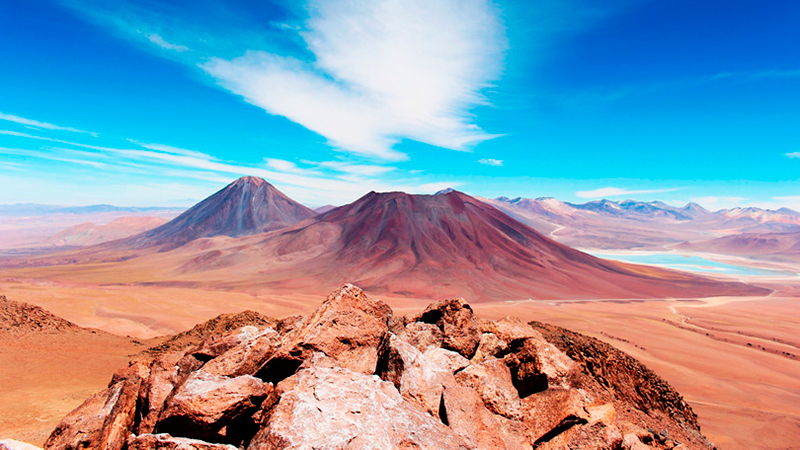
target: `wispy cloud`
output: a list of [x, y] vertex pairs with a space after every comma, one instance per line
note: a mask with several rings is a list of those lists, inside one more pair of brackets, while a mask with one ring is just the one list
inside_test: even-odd
[[223, 88], [271, 114], [285, 117], [324, 137], [337, 150], [377, 160], [397, 161], [407, 159], [407, 155], [394, 147], [403, 140], [412, 140], [450, 149], [468, 151], [481, 142], [499, 136], [480, 129], [470, 111], [477, 106], [490, 104], [483, 94], [501, 74], [507, 45], [500, 9], [490, 0], [377, 0], [361, 2], [346, 0], [308, 0], [285, 5], [293, 15], [283, 22], [255, 25], [245, 9], [234, 3], [204, 5], [215, 14], [201, 14], [198, 9], [166, 4], [157, 8], [147, 3], [64, 0], [66, 4], [91, 20], [145, 48], [192, 51], [158, 51], [158, 55], [200, 68]]
[[205, 153], [162, 144], [141, 142], [133, 139], [128, 139], [128, 141], [144, 148], [157, 151], [179, 155], [206, 158], [211, 158], [211, 156]]
[[263, 51], [251, 51], [235, 59], [212, 58], [199, 66], [218, 81], [219, 85], [272, 114], [283, 116], [323, 136], [338, 149], [385, 160], [403, 160], [406, 156], [392, 147], [403, 139], [410, 139], [454, 150], [466, 150], [478, 143], [493, 137], [474, 124], [468, 110], [474, 106], [487, 103], [480, 93], [499, 75], [505, 43], [497, 9], [487, 0], [442, 0], [435, 2], [423, 0], [380, 0], [371, 2], [329, 1], [314, 0], [307, 6], [310, 14], [300, 35], [314, 59], [310, 62]]
[[606, 187], [593, 190], [583, 191], [578, 191], [574, 194], [580, 198], [591, 199], [598, 198], [617, 197], [629, 195], [675, 192], [683, 188], [654, 189], [648, 190], [631, 190], [615, 187]]
[[491, 159], [481, 159], [477, 161], [481, 164], [492, 166], [503, 166], [503, 160]]
[[800, 152], [793, 152], [789, 153], [786, 153], [785, 156], [792, 158], [800, 158]]
[[394, 167], [368, 164], [354, 163], [339, 161], [326, 161], [318, 164], [319, 167], [333, 170], [342, 173], [352, 175], [373, 177], [385, 174], [396, 169]]
[[87, 144], [77, 143], [69, 141], [53, 138], [43, 136], [33, 135], [26, 133], [17, 132], [6, 130], [0, 130], [0, 134], [31, 139], [41, 140], [60, 143], [64, 144], [71, 145], [97, 150], [114, 150], [110, 148]]
[[164, 49], [171, 50], [179, 52], [183, 52], [191, 50], [187, 46], [169, 43], [157, 34], [152, 33], [145, 35], [151, 42]]
[[40, 149], [0, 148], [0, 154], [20, 156], [27, 160], [34, 158], [78, 164], [104, 170], [106, 177], [110, 174], [187, 178], [217, 182], [228, 181], [235, 177], [246, 175], [259, 176], [277, 184], [290, 195], [309, 204], [340, 203], [351, 201], [370, 190], [385, 191], [399, 190], [414, 193], [428, 193], [439, 189], [446, 184], [457, 186], [458, 182], [425, 183], [415, 177], [410, 178], [396, 177], [391, 181], [382, 180], [379, 176], [396, 169], [392, 167], [341, 161], [305, 162], [303, 168], [293, 162], [275, 158], [266, 158], [263, 164], [251, 165], [222, 160], [203, 152], [155, 143], [146, 143], [128, 138], [127, 143], [135, 144], [136, 148], [98, 146], [18, 132], [0, 130], [0, 134], [36, 141], [56, 142], [66, 147], [44, 147]]
[[31, 127], [41, 129], [61, 131], [89, 134], [97, 137], [97, 133], [82, 130], [71, 127], [67, 127], [25, 118], [14, 115], [2, 113], [0, 111], [0, 120], [12, 122]]
[[99, 169], [105, 168], [106, 164], [92, 159], [76, 158], [65, 157], [53, 152], [44, 150], [35, 150], [1, 147], [0, 148], [0, 155], [6, 155], [21, 156], [27, 158], [34, 158], [45, 159], [53, 161], [64, 162], [81, 165], [90, 166]]

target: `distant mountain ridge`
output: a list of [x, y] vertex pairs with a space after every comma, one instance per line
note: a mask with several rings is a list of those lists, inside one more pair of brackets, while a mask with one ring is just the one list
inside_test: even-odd
[[660, 201], [642, 202], [633, 200], [613, 201], [604, 199], [580, 204], [569, 204], [575, 208], [618, 216], [632, 216], [630, 215], [649, 217], [666, 217], [670, 216], [676, 220], [694, 220], [698, 218], [707, 216], [710, 212], [699, 205], [695, 203], [690, 203], [683, 207], [674, 207]]
[[104, 204], [81, 206], [67, 206], [27, 203], [23, 204], [14, 204], [0, 205], [0, 216], [38, 216], [54, 214], [92, 214], [110, 212], [133, 212], [131, 213], [158, 211], [172, 211], [186, 209], [181, 207], [127, 207]]
[[725, 209], [712, 212], [695, 203], [690, 203], [682, 207], [675, 207], [659, 201], [641, 202], [632, 200], [612, 201], [607, 199], [575, 204], [545, 197], [532, 199], [499, 197], [495, 199], [481, 199], [541, 232], [568, 245], [583, 248], [622, 249], [648, 248], [652, 249], [661, 248], [686, 241], [707, 240], [732, 231], [759, 233], [767, 232], [800, 231], [800, 213], [787, 208], [776, 210], [766, 210], [752, 207]]
[[[400, 192], [379, 193], [371, 192], [352, 203], [281, 230], [230, 240], [206, 240], [176, 248], [169, 258], [177, 267], [171, 270], [170, 283], [198, 283], [221, 288], [249, 286], [253, 289], [280, 292], [304, 289], [312, 293], [322, 292], [345, 281], [354, 281], [379, 293], [418, 298], [441, 298], [454, 295], [466, 295], [476, 301], [537, 298], [639, 298], [753, 294], [768, 293], [763, 289], [737, 283], [726, 283], [687, 274], [602, 260], [552, 241], [493, 207], [458, 191], [435, 195], [412, 195]], [[155, 262], [155, 254], [144, 259]]]
[[[724, 282], [685, 273], [644, 266], [636, 266], [597, 258], [552, 240], [488, 203], [454, 190], [434, 195], [412, 195], [401, 192], [369, 193], [351, 203], [319, 215], [291, 199], [260, 178], [242, 177], [166, 224], [135, 236], [45, 258], [13, 261], [9, 265], [19, 267], [97, 263], [120, 264], [128, 282], [247, 290], [251, 292], [295, 292], [299, 289], [318, 294], [346, 282], [355, 282], [378, 293], [417, 298], [440, 298], [463, 294], [476, 301], [501, 300], [595, 298], [648, 298], [767, 294], [769, 290], [736, 282]], [[578, 221], [585, 215], [597, 215], [554, 200], [518, 202], [547, 208], [554, 216], [575, 213]]]
[[696, 251], [756, 258], [764, 260], [795, 262], [800, 260], [800, 231], [793, 232], [773, 233], [743, 233], [726, 236], [706, 241], [692, 242], [685, 242], [676, 247], [681, 250]]

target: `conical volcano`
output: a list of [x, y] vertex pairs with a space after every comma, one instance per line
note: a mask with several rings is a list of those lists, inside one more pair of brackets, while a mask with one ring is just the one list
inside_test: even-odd
[[[545, 299], [608, 299], [685, 298], [730, 295], [767, 295], [769, 290], [738, 282], [722, 281], [681, 272], [603, 260], [555, 242], [484, 202], [457, 191], [434, 195], [411, 195], [400, 192], [370, 193], [352, 203], [311, 218], [314, 213], [287, 198], [263, 180], [247, 178], [234, 183], [167, 224], [143, 234], [42, 261], [27, 262], [28, 266], [101, 262], [116, 264], [128, 282], [154, 283], [262, 293], [302, 292], [307, 294], [324, 293], [346, 282], [356, 283], [382, 295], [429, 299], [463, 296], [470, 301]], [[91, 277], [95, 266], [85, 266]], [[289, 222], [297, 223], [282, 229]]]
[[451, 295], [464, 295], [472, 300], [546, 298], [646, 298], [749, 294], [761, 294], [766, 290], [738, 283], [726, 283], [677, 272], [603, 260], [565, 246], [549, 239], [491, 206], [458, 191], [435, 195], [411, 195], [399, 192], [368, 194], [353, 203], [330, 211], [312, 220], [245, 242], [226, 243], [195, 257], [185, 268], [190, 272], [207, 270], [210, 277], [216, 268], [238, 266], [236, 273], [249, 279], [232, 280], [227, 272], [224, 286], [249, 284], [277, 290], [302, 288], [324, 290], [346, 281], [352, 281], [380, 293], [421, 298], [439, 298]]
[[198, 238], [218, 236], [237, 237], [281, 229], [317, 215], [314, 211], [291, 199], [265, 180], [257, 177], [247, 176], [238, 179], [169, 222], [148, 232], [131, 238], [130, 244], [139, 247], [163, 244], [167, 248], [174, 248]]

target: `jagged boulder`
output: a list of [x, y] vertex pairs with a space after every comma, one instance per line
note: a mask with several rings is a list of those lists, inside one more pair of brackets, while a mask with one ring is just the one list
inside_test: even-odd
[[480, 340], [480, 327], [471, 307], [461, 298], [440, 301], [429, 306], [420, 314], [412, 317], [409, 322], [421, 322], [435, 325], [442, 331], [443, 337], [442, 347], [453, 350], [469, 359], [473, 356]]
[[470, 361], [465, 358], [460, 354], [453, 351], [435, 347], [431, 347], [424, 351], [423, 355], [437, 365], [447, 369], [450, 373], [455, 373], [470, 365]]
[[[267, 396], [271, 393], [273, 386], [249, 375], [234, 377], [226, 377], [207, 373], [202, 369], [198, 369], [173, 394], [167, 401], [156, 425], [156, 430], [160, 433], [170, 433], [174, 435], [218, 442], [238, 439], [232, 436], [233, 429], [251, 426], [247, 421], [255, 412]], [[225, 434], [220, 431], [226, 427]]]
[[443, 335], [439, 327], [433, 324], [415, 321], [404, 326], [397, 334], [404, 340], [417, 348], [423, 352], [430, 348], [441, 348], [443, 341]]
[[522, 402], [516, 389], [513, 384], [510, 370], [503, 361], [495, 358], [488, 358], [479, 364], [471, 365], [454, 376], [460, 385], [474, 389], [479, 394], [487, 408], [494, 413], [513, 420], [522, 420], [523, 416]]
[[525, 422], [529, 427], [535, 441], [539, 441], [556, 431], [562, 432], [575, 425], [588, 423], [589, 413], [585, 408], [587, 401], [585, 394], [576, 390], [551, 389], [532, 395], [523, 400]]
[[321, 352], [339, 362], [341, 366], [365, 374], [374, 373], [377, 360], [377, 348], [388, 331], [388, 322], [393, 312], [383, 301], [373, 299], [356, 286], [346, 284], [328, 296], [322, 304], [301, 326], [297, 326], [296, 330], [282, 346], [278, 356], [271, 367], [269, 360], [262, 375], [269, 377], [269, 371], [285, 366], [290, 360], [299, 361], [307, 359], [315, 352]]
[[137, 369], [130, 372], [130, 378], [121, 379], [106, 389], [92, 396], [81, 405], [66, 416], [59, 424], [44, 444], [44, 449], [49, 450], [97, 449], [104, 450], [115, 450], [120, 449], [125, 445], [127, 437], [135, 422], [140, 388], [143, 381], [142, 375]]
[[165, 402], [179, 381], [179, 368], [178, 363], [183, 357], [182, 353], [176, 352], [163, 354], [156, 358], [150, 365], [150, 374], [145, 384], [140, 391], [140, 413], [141, 419], [137, 431], [139, 433], [152, 433]]
[[504, 418], [494, 414], [487, 409], [482, 399], [474, 389], [456, 385], [446, 387], [443, 393], [439, 414], [441, 419], [455, 432], [465, 438], [470, 445], [480, 449], [503, 449], [514, 450], [531, 448], [526, 443], [530, 440], [521, 433], [509, 433], [504, 426]]
[[131, 435], [128, 440], [127, 445], [127, 450], [239, 450], [231, 445], [210, 443], [198, 440], [186, 438], [173, 437], [168, 434], [165, 433], [161, 434], [153, 434]]
[[345, 368], [311, 367], [301, 370], [281, 383], [277, 388], [280, 393], [280, 399], [269, 412], [269, 421], [250, 442], [248, 450], [275, 450], [295, 448], [336, 449], [466, 449], [471, 448], [456, 433], [414, 403], [405, 401], [393, 384], [373, 375], [365, 375]]
[[203, 366], [203, 370], [208, 374], [232, 377], [244, 375], [254, 375], [275, 352], [281, 344], [281, 337], [273, 328], [268, 328], [262, 332], [243, 342], [210, 361]]
[[472, 359], [474, 362], [479, 362], [486, 357], [501, 357], [508, 352], [508, 347], [507, 342], [490, 332], [483, 332], [481, 335], [477, 349]]
[[251, 326], [245, 326], [240, 329], [238, 333], [234, 333], [227, 336], [220, 337], [216, 336], [211, 336], [205, 339], [194, 349], [188, 352], [198, 360], [204, 362], [215, 358], [235, 347], [243, 343], [252, 340], [259, 331], [257, 327]]
[[376, 372], [382, 379], [392, 382], [402, 395], [418, 404], [431, 415], [437, 416], [439, 412], [442, 393], [446, 386], [452, 386], [456, 384], [453, 372], [448, 366], [441, 365], [436, 363], [422, 353], [415, 347], [399, 338], [393, 334], [389, 334], [379, 349], [379, 358]]

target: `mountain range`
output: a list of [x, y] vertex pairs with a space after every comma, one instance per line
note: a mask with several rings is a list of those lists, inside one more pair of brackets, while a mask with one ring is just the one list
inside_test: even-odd
[[714, 280], [685, 273], [603, 260], [558, 243], [489, 204], [454, 190], [436, 195], [412, 195], [400, 192], [381, 193], [371, 192], [352, 203], [319, 215], [294, 201], [263, 180], [251, 176], [237, 180], [164, 225], [135, 236], [45, 258], [8, 261], [12, 266], [61, 266], [40, 269], [62, 271], [66, 265], [71, 277], [96, 276], [98, 262], [123, 273], [126, 282], [242, 290], [259, 293], [296, 291], [321, 294], [344, 282], [354, 282], [376, 293], [417, 298], [437, 298], [462, 295], [473, 301], [516, 299], [585, 298], [648, 298], [767, 294], [768, 290], [740, 283]]
[[725, 209], [712, 212], [695, 203], [690, 203], [682, 207], [676, 207], [657, 201], [650, 202], [598, 200], [582, 204], [572, 204], [552, 198], [539, 198], [533, 199], [500, 197], [493, 199], [481, 199], [537, 230], [565, 244], [580, 248], [611, 249], [664, 249], [683, 242], [708, 240], [735, 233], [759, 233], [800, 231], [800, 213], [787, 208], [768, 210], [753, 207]]
[[800, 260], [800, 231], [773, 233], [741, 233], [705, 241], [693, 242], [687, 242], [677, 245], [676, 248], [682, 250], [740, 256], [755, 258], [762, 260], [793, 263]]

